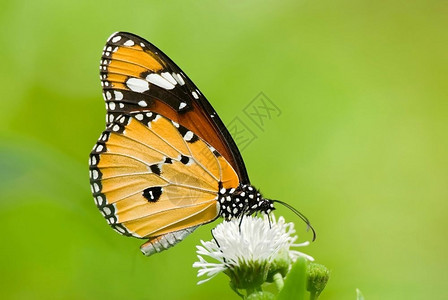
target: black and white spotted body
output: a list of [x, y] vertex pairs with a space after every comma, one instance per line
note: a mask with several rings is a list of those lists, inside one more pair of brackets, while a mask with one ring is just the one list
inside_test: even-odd
[[260, 193], [252, 185], [241, 185], [235, 189], [229, 189], [221, 188], [218, 197], [218, 202], [220, 206], [220, 210], [219, 215], [227, 220], [234, 218], [238, 218], [244, 215], [251, 215], [256, 212], [262, 212], [268, 214], [275, 209], [272, 201], [268, 199], [264, 199]]

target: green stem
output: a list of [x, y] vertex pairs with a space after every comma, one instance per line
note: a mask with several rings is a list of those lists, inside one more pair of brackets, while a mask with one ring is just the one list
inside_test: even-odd
[[315, 291], [311, 291], [310, 294], [310, 300], [317, 300], [319, 296], [319, 294]]

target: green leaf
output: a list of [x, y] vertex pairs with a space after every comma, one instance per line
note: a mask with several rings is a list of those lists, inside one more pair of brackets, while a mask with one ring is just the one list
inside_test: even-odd
[[292, 267], [291, 271], [290, 271], [285, 280], [283, 289], [280, 292], [277, 299], [280, 300], [300, 300], [305, 299], [306, 283], [306, 263], [307, 263], [305, 258], [299, 257]]

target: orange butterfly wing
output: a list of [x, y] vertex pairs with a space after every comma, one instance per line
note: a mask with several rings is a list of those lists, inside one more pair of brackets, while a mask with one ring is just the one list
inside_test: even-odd
[[[154, 112], [137, 112], [119, 116], [107, 127], [94, 147], [90, 157], [90, 173], [92, 190], [97, 206], [113, 229], [122, 234], [151, 240], [141, 248], [148, 255], [162, 250], [169, 246], [168, 239], [173, 245], [198, 226], [212, 221], [218, 216], [219, 210], [217, 195], [222, 187], [229, 189], [238, 186], [239, 182], [237, 174], [224, 158], [211, 146], [188, 129]], [[163, 248], [161, 242], [168, 242]]]
[[249, 184], [249, 179], [240, 153], [230, 134], [210, 104], [194, 84], [171, 59], [149, 42], [133, 34], [124, 32], [119, 32], [112, 35], [108, 40], [103, 52], [100, 68], [100, 76], [102, 83], [104, 97], [108, 114], [106, 119], [107, 123], [111, 123], [122, 113], [141, 111], [150, 111], [158, 113], [182, 125], [195, 133], [216, 149], [229, 163], [237, 173], [241, 184]]

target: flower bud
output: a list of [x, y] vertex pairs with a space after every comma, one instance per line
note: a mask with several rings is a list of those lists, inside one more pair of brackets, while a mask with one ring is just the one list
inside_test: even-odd
[[307, 267], [307, 273], [308, 277], [307, 288], [311, 295], [310, 299], [317, 299], [325, 287], [328, 281], [330, 276], [330, 272], [325, 266], [315, 263], [310, 262]]

